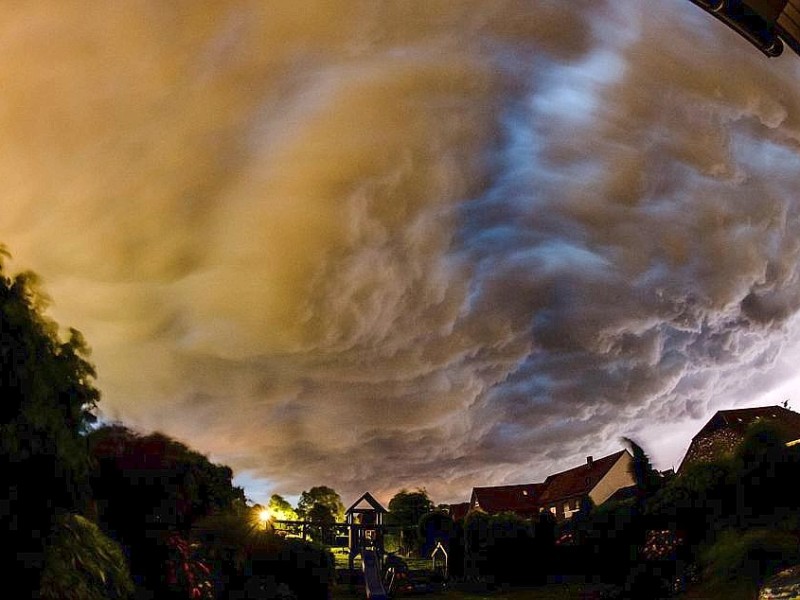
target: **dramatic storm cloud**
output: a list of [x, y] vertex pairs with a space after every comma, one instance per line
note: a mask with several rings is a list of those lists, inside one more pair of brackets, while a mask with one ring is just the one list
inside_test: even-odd
[[10, 267], [41, 273], [58, 322], [81, 329], [94, 349], [104, 417], [173, 435], [235, 469], [251, 486], [249, 493], [295, 494], [314, 485], [332, 485], [347, 499], [369, 489], [385, 499], [401, 487], [426, 486], [436, 501], [465, 499], [471, 486], [531, 481], [593, 455], [618, 450], [620, 434], [637, 437], [665, 467], [677, 462], [680, 445], [666, 446], [669, 435], [689, 439], [708, 410], [751, 400], [789, 377], [800, 299], [800, 59], [790, 54], [771, 61], [686, 0], [547, 1], [276, 0], [214, 4], [146, 2], [87, 6], [55, 1], [21, 5], [0, 16], [0, 181], [0, 237], [15, 257]]

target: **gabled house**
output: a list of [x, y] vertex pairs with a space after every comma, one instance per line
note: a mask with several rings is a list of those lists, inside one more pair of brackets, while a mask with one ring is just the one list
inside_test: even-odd
[[544, 484], [529, 484], [473, 488], [469, 505], [469, 510], [480, 510], [489, 514], [497, 514], [503, 512], [512, 512], [524, 517], [528, 517], [538, 513], [538, 497], [543, 490]]
[[754, 408], [723, 410], [717, 412], [694, 437], [678, 469], [678, 473], [682, 472], [688, 465], [706, 462], [731, 454], [744, 438], [749, 428], [756, 423], [765, 422], [773, 425], [784, 442], [791, 446], [800, 442], [800, 414], [779, 406], [767, 406]]
[[469, 506], [470, 511], [480, 510], [490, 514], [505, 512], [513, 512], [522, 517], [530, 517], [548, 509], [558, 520], [570, 518], [590, 499], [596, 506], [606, 501], [619, 490], [634, 485], [634, 480], [630, 470], [632, 456], [626, 449], [611, 455], [595, 460], [590, 456], [585, 464], [547, 477], [543, 483], [503, 486], [473, 488]]
[[632, 455], [625, 449], [611, 455], [595, 460], [589, 455], [585, 464], [547, 477], [544, 483], [545, 489], [539, 498], [540, 510], [548, 510], [559, 520], [570, 518], [589, 500], [595, 505], [601, 505], [619, 490], [635, 484], [631, 471]]

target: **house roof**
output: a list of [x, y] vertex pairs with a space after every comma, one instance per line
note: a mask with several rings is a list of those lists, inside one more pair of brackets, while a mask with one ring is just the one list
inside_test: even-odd
[[465, 503], [450, 504], [448, 507], [451, 518], [455, 521], [461, 520], [465, 518], [469, 510], [470, 506], [470, 502], [463, 502]]
[[767, 406], [753, 408], [724, 410], [718, 411], [696, 435], [693, 439], [704, 436], [711, 432], [724, 427], [744, 435], [749, 427], [759, 421], [767, 421], [774, 425], [786, 442], [800, 439], [800, 414], [779, 406]]
[[593, 460], [582, 465], [547, 477], [544, 483], [545, 489], [538, 500], [542, 504], [555, 503], [561, 500], [577, 496], [588, 494], [627, 451], [622, 450], [608, 456]]
[[732, 452], [743, 439], [749, 427], [758, 422], [767, 422], [774, 426], [782, 440], [786, 443], [800, 439], [800, 414], [779, 406], [767, 406], [754, 408], [723, 410], [716, 412], [694, 437], [679, 467], [679, 472], [688, 464], [709, 461]]
[[478, 507], [488, 513], [510, 512], [523, 513], [535, 513], [538, 505], [538, 497], [545, 485], [541, 483], [473, 488], [471, 505], [477, 503]]
[[[388, 511], [368, 492], [366, 492], [347, 509], [346, 514], [350, 514], [358, 512], [375, 511], [382, 513], [387, 513]], [[370, 508], [357, 508], [362, 502], [366, 502]]]

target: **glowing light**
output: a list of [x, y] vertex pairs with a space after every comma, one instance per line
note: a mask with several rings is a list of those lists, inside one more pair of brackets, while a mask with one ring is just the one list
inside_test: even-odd
[[258, 512], [258, 520], [266, 526], [267, 522], [272, 518], [271, 512], [268, 509], [264, 509]]

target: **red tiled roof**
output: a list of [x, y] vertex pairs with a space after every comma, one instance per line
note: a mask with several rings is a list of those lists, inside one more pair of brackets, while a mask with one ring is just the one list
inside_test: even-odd
[[627, 451], [622, 450], [613, 454], [582, 465], [550, 476], [542, 483], [537, 483], [517, 485], [473, 488], [470, 504], [471, 509], [477, 507], [490, 514], [505, 512], [512, 512], [522, 515], [533, 515], [548, 504], [555, 504], [564, 500], [588, 494]]
[[546, 488], [538, 500], [542, 504], [556, 503], [565, 499], [588, 494], [608, 472], [627, 450], [622, 450], [611, 455], [592, 461], [591, 467], [588, 463], [547, 477], [544, 483]]
[[477, 500], [477, 506], [484, 511], [491, 514], [502, 512], [514, 512], [520, 514], [535, 514], [538, 506], [538, 496], [544, 487], [544, 483], [534, 484], [487, 487], [477, 487], [473, 489], [470, 505], [474, 505]]

